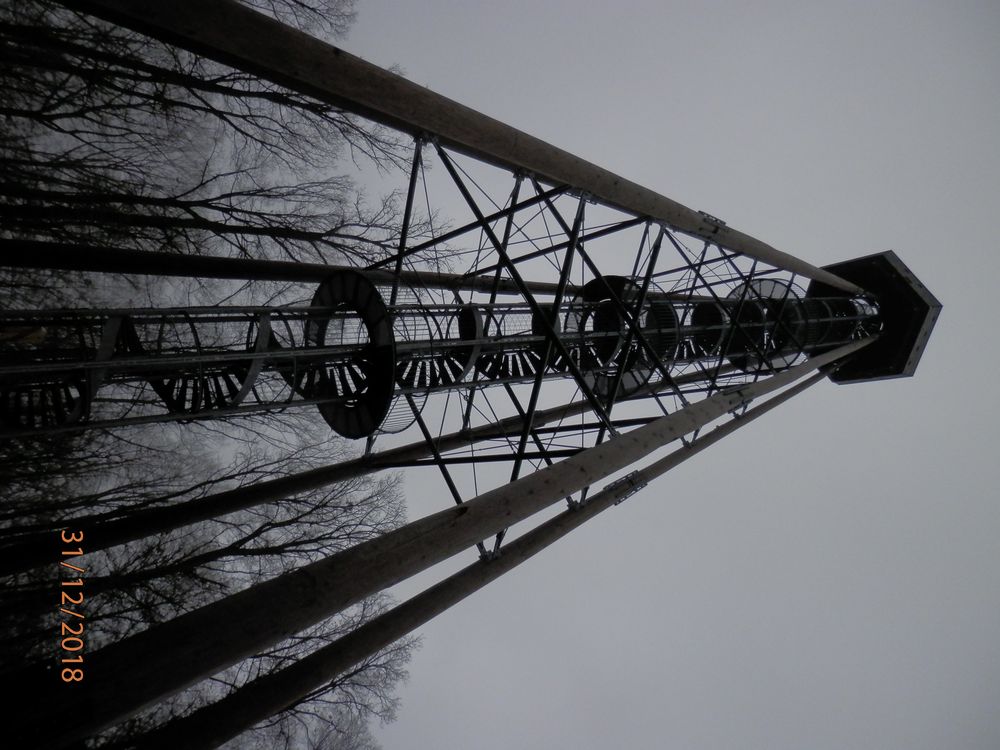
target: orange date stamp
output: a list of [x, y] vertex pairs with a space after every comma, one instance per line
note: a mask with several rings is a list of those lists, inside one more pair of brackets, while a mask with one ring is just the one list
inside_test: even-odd
[[[60, 651], [62, 668], [60, 673], [62, 681], [66, 683], [82, 682], [84, 677], [84, 614], [76, 608], [84, 605], [84, 569], [70, 561], [84, 554], [83, 544], [84, 536], [82, 531], [63, 530], [60, 534], [61, 542], [68, 547], [61, 550], [61, 556], [65, 558], [60, 563], [61, 570], [59, 612], [69, 617], [68, 621], [60, 618]], [[74, 577], [62, 578], [67, 572]], [[69, 547], [77, 544], [81, 546]]]

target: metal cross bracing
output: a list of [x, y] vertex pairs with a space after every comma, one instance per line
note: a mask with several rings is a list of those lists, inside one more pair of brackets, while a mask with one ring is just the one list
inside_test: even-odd
[[[436, 465], [454, 502], [572, 455], [712, 394], [759, 380], [837, 345], [874, 335], [881, 326], [877, 304], [859, 286], [732, 230], [715, 217], [691, 210], [399, 79], [381, 81], [384, 72], [326, 47], [231, 3], [180, 3], [164, 11], [110, 1], [84, 4], [171, 39], [239, 64], [307, 94], [333, 100], [413, 135], [413, 156], [404, 178], [405, 208], [395, 254], [372, 244], [366, 269], [69, 246], [0, 239], [9, 264], [100, 272], [286, 281], [298, 285], [287, 304], [264, 307], [218, 306], [176, 309], [5, 311], [0, 339], [0, 437], [28, 437], [157, 421], [228, 418], [313, 407], [340, 436], [366, 440], [365, 455], [378, 467]], [[297, 68], [281, 71], [291, 48], [328, 66], [348, 64], [338, 75], [312, 79]], [[240, 36], [216, 35], [218, 25], [188, 22], [207, 13], [231, 14], [231, 22], [245, 27]], [[386, 436], [400, 432], [417, 439], [398, 461]], [[541, 429], [538, 416], [568, 404], [573, 408]], [[287, 46], [254, 44], [254, 34], [287, 41]], [[803, 289], [810, 278], [825, 283], [823, 295]], [[452, 226], [434, 226], [439, 215], [451, 216]]]
[[[470, 219], [458, 228], [402, 250], [396, 260], [415, 270], [442, 257], [471, 259], [464, 278], [492, 278], [495, 283], [512, 281], [521, 288], [520, 309], [498, 306], [498, 289], [458, 291], [460, 301], [484, 312], [484, 335], [495, 344], [480, 354], [479, 364], [464, 384], [462, 426], [470, 427], [472, 413], [487, 421], [514, 414], [524, 417], [521, 430], [444, 454], [432, 462], [443, 468], [453, 464], [512, 460], [511, 480], [517, 477], [526, 459], [536, 467], [599, 442], [605, 437], [650, 419], [648, 403], [660, 414], [724, 388], [756, 380], [839, 343], [874, 334], [878, 329], [877, 310], [871, 300], [808, 298], [796, 275], [729, 252], [710, 242], [685, 236], [649, 219], [604, 206], [575, 191], [546, 184], [533, 176], [511, 171], [505, 183], [497, 179], [498, 170], [418, 140], [415, 148], [433, 152], [445, 169], [433, 169], [439, 194], [457, 193], [459, 199], [445, 197], [457, 217], [463, 207]], [[561, 376], [568, 382], [560, 388], [551, 386], [556, 399], [584, 399], [590, 408], [577, 419], [563, 420], [541, 433], [531, 427], [544, 379]], [[534, 292], [523, 280], [551, 279], [554, 287]], [[417, 178], [428, 195], [427, 176], [411, 174], [410, 194]], [[615, 408], [632, 418], [621, 423], [610, 416]], [[440, 421], [442, 431], [448, 431], [447, 408]], [[428, 155], [414, 161], [426, 167]], [[489, 387], [503, 381], [502, 391]]]
[[[477, 472], [487, 463], [510, 462], [509, 478], [564, 457], [719, 390], [758, 380], [814, 354], [879, 331], [877, 304], [867, 298], [809, 296], [796, 275], [667, 227], [664, 223], [604, 205], [578, 190], [457, 154], [420, 136], [406, 184], [407, 204], [397, 252], [361, 268], [317, 268], [291, 294], [297, 304], [146, 309], [4, 311], [0, 385], [3, 434], [8, 437], [120, 426], [150, 421], [209, 419], [304, 407], [317, 408], [333, 430], [348, 438], [368, 438], [368, 451], [378, 450], [380, 435], [420, 430], [431, 455], [398, 465], [437, 465], [454, 499], [461, 503], [463, 487], [482, 489]], [[520, 417], [516, 429], [443, 451], [435, 447], [442, 435], [514, 417]], [[214, 274], [239, 278], [281, 278], [281, 264], [234, 260]], [[534, 424], [538, 409], [579, 400], [586, 403], [577, 414], [537, 430]], [[134, 271], [124, 251], [110, 260], [76, 261], [96, 271]], [[177, 258], [171, 272], [198, 276], [199, 266]], [[447, 213], [455, 226], [434, 228], [434, 216]], [[431, 229], [408, 237], [412, 218]], [[465, 464], [471, 476], [459, 483], [451, 474]], [[44, 264], [45, 254], [37, 249], [29, 262]]]
[[[76, 519], [93, 552], [391, 467], [433, 467], [458, 507], [446, 508], [102, 648], [87, 658], [96, 678], [56, 723], [46, 717], [48, 689], [24, 679], [11, 736], [55, 747], [69, 746], [371, 595], [476, 546], [479, 560], [293, 666], [239, 688], [233, 695], [149, 737], [148, 747], [212, 747], [285, 706], [464, 597], [682, 461], [828, 375], [849, 381], [911, 374], [940, 306], [890, 253], [819, 269], [666, 198], [230, 1], [65, 0], [77, 7], [397, 129], [414, 138], [413, 159], [400, 180], [407, 200], [397, 241], [368, 248], [368, 268], [158, 253], [0, 238], [0, 256], [7, 265], [104, 273], [282, 281], [289, 292], [281, 304], [99, 310], [8, 310], [0, 314], [0, 427], [9, 439], [159, 420], [195, 420], [314, 407], [334, 432], [366, 442], [356, 458], [117, 517]], [[0, 551], [0, 572], [15, 573], [47, 562], [46, 539], [29, 532]], [[565, 500], [569, 508], [508, 543], [506, 529]], [[681, 447], [638, 469], [638, 464], [675, 441]]]

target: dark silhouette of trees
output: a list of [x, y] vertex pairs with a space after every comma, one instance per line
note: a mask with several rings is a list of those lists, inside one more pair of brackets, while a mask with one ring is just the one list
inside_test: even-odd
[[[29, 0], [0, 7], [0, 84], [6, 93], [0, 111], [0, 218], [5, 236], [171, 251], [318, 261], [357, 258], [365, 262], [389, 250], [388, 240], [398, 228], [397, 198], [391, 195], [370, 205], [359, 198], [352, 181], [332, 168], [345, 153], [385, 169], [408, 159], [409, 145], [342, 112], [239, 72], [74, 12], [47, 0]], [[275, 13], [288, 6], [283, 20], [301, 20], [341, 34], [353, 15], [350, 2], [288, 2], [265, 3]], [[7, 286], [25, 289], [36, 306], [45, 285], [20, 277]]]
[[[0, 240], [25, 239], [151, 251], [331, 263], [367, 263], [393, 253], [399, 232], [399, 195], [367, 199], [344, 171], [363, 161], [383, 170], [409, 163], [411, 144], [327, 105], [44, 0], [0, 0]], [[54, 560], [58, 560], [58, 533], [81, 517], [111, 520], [347, 458], [349, 447], [331, 440], [328, 428], [311, 409], [206, 423], [157, 425], [0, 442], [0, 549], [32, 534], [52, 533]], [[400, 524], [405, 513], [396, 477], [363, 477], [75, 558], [85, 570], [87, 652], [258, 582], [364, 541]], [[2, 268], [0, 272], [0, 309], [288, 303], [308, 299], [309, 289], [280, 283], [177, 280]], [[393, 718], [395, 689], [414, 643], [401, 640], [239, 740], [238, 747], [374, 748], [366, 720]], [[389, 600], [377, 595], [127, 721], [92, 742], [126, 748], [143, 732], [237, 690], [241, 685], [316, 650], [384, 610]], [[1, 661], [9, 674], [35, 681], [57, 680], [52, 599], [66, 573], [54, 564], [10, 578], [0, 607]], [[249, 0], [247, 4], [320, 36], [345, 34], [354, 15], [353, 0]], [[14, 330], [0, 323], [0, 356], [39, 331]], [[139, 387], [115, 395], [130, 408], [140, 408], [151, 394]], [[417, 237], [423, 228], [415, 221], [408, 231]]]

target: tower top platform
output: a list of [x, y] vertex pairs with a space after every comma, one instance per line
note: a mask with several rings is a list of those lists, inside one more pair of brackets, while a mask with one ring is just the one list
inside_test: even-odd
[[[942, 305], [892, 250], [827, 266], [823, 268], [862, 287], [877, 301], [883, 326], [879, 339], [837, 370], [831, 377], [832, 382], [843, 383], [913, 376], [931, 332], [940, 314]], [[808, 290], [808, 296], [844, 296], [844, 292], [814, 280]]]

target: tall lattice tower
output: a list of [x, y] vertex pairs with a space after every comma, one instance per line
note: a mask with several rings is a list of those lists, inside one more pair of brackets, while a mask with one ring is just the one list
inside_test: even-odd
[[[317, 654], [148, 739], [151, 746], [213, 746], [421, 623], [687, 457], [823, 377], [839, 383], [912, 375], [941, 306], [892, 251], [818, 268], [739, 232], [707, 213], [699, 213], [236, 4], [97, 0], [76, 6], [410, 134], [414, 142], [402, 230], [393, 252], [366, 266], [337, 266], [148, 252], [4, 239], [2, 261], [9, 266], [204, 278], [278, 280], [297, 284], [305, 304], [78, 310], [6, 310], [1, 313], [0, 432], [5, 439], [35, 438], [159, 421], [205, 420], [290, 409], [318, 409], [332, 431], [365, 446], [358, 458], [320, 469], [86, 526], [88, 551], [96, 551], [358, 475], [390, 468], [425, 465], [438, 472], [456, 504], [369, 542], [88, 655], [88, 670], [117, 677], [89, 680], [45, 739], [48, 747], [64, 747], [292, 633], [462, 550], [478, 545], [480, 561]], [[17, 572], [48, 561], [41, 539], [28, 534], [0, 552], [4, 572]], [[511, 542], [507, 528], [565, 499], [568, 510]], [[440, 206], [455, 218], [454, 227], [410, 232], [418, 214], [427, 220]], [[636, 464], [676, 439], [679, 449], [644, 467]], [[222, 621], [242, 623], [239, 628], [212, 632]], [[144, 392], [141, 408], [121, 394]]]

